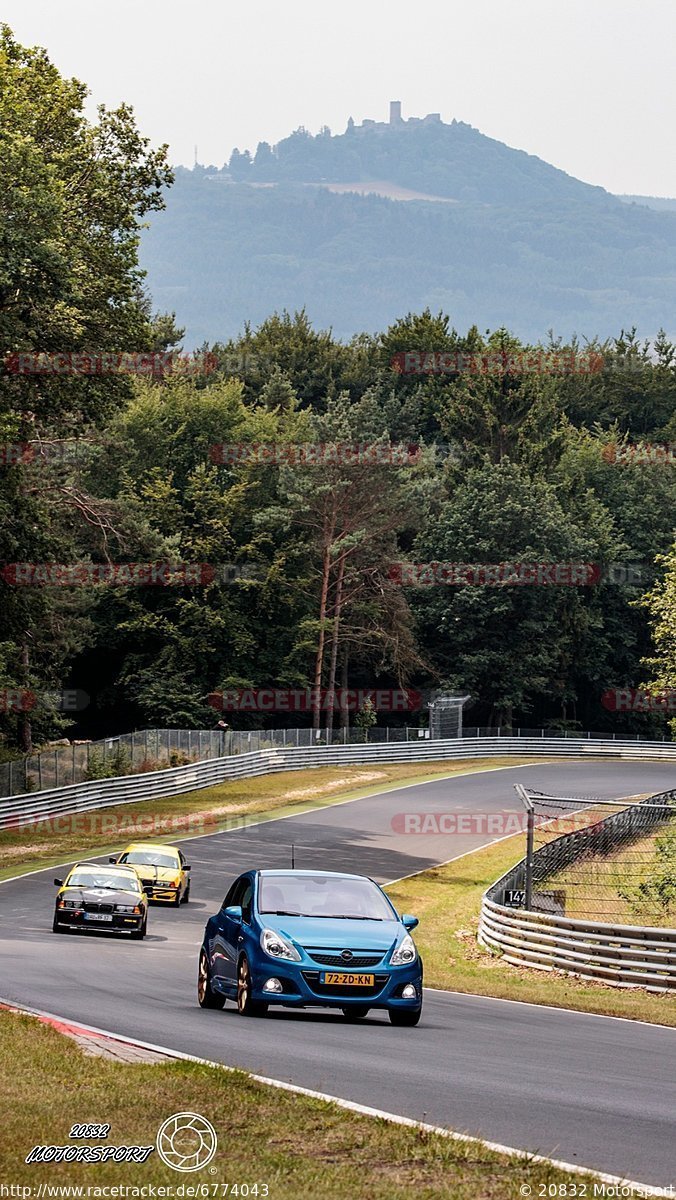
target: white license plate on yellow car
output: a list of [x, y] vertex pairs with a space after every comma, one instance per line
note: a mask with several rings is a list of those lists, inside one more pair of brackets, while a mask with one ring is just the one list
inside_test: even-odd
[[323, 972], [321, 979], [322, 983], [328, 985], [363, 987], [372, 987], [374, 984], [374, 978], [373, 974], [336, 972]]

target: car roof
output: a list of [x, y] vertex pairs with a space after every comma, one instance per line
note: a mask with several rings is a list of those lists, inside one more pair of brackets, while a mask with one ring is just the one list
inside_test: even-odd
[[337, 879], [369, 879], [372, 883], [368, 876], [347, 872], [337, 872], [321, 870], [273, 869], [262, 869], [258, 871], [259, 876], [264, 877], [269, 876], [314, 877], [318, 876]]
[[168, 845], [163, 843], [145, 842], [132, 842], [125, 847], [124, 853], [134, 850], [153, 850], [172, 851], [177, 854], [179, 853], [178, 848], [172, 845]]
[[104, 870], [108, 872], [115, 871], [136, 873], [135, 867], [131, 864], [108, 864], [89, 861], [83, 861], [75, 863], [70, 871], [77, 869], [86, 868], [93, 870]]

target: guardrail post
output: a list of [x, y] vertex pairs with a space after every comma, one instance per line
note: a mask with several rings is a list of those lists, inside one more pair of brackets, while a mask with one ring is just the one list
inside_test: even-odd
[[532, 806], [527, 810], [527, 841], [525, 871], [525, 907], [527, 911], [531, 911], [532, 907], [533, 873], [534, 829], [534, 824], [535, 812]]

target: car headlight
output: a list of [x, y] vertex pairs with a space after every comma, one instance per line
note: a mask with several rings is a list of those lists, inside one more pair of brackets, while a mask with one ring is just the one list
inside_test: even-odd
[[269, 955], [275, 958], [296, 961], [301, 961], [301, 956], [291, 942], [273, 930], [266, 928], [261, 932], [260, 942], [262, 949]]
[[392, 965], [407, 965], [411, 963], [416, 959], [417, 953], [416, 947], [410, 934], [406, 934], [401, 943], [397, 946], [392, 954], [390, 961]]
[[114, 909], [118, 912], [128, 913], [132, 913], [136, 911], [138, 906], [117, 904]]
[[72, 908], [76, 908], [81, 907], [80, 902], [66, 899], [59, 900], [59, 907]]

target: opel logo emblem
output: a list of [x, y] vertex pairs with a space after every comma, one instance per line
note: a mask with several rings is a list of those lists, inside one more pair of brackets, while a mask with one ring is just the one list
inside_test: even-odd
[[353, 956], [352, 951], [348, 949], [344, 949], [341, 953], [341, 957], [343, 961], [348, 962], [352, 960]]

